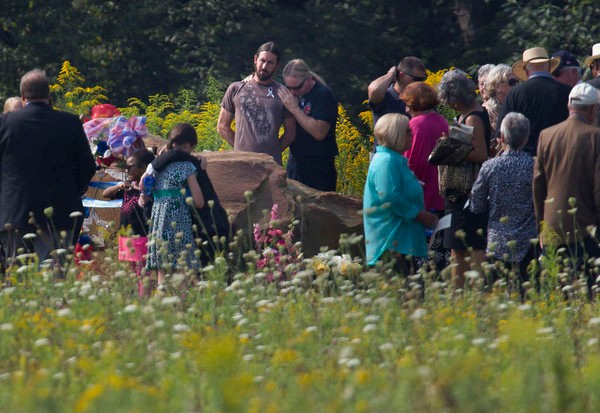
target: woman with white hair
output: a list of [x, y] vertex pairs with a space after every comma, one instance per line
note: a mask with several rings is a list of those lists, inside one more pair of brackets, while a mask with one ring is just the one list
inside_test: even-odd
[[495, 66], [494, 64], [488, 64], [483, 65], [479, 68], [477, 73], [478, 87], [481, 97], [485, 103], [490, 97], [489, 91], [487, 88], [487, 78], [490, 72]]
[[412, 139], [408, 117], [398, 114], [386, 114], [379, 119], [374, 129], [375, 136], [378, 140], [379, 146], [369, 166], [363, 197], [363, 218], [365, 233], [367, 264], [374, 265], [381, 259], [396, 259], [395, 269], [401, 274], [408, 275], [414, 271], [414, 257], [426, 257], [427, 249], [425, 229], [436, 225], [439, 217], [425, 210], [424, 203], [423, 188], [409, 167], [407, 159], [401, 154], [411, 147]]
[[492, 132], [490, 143], [490, 147], [496, 151], [500, 148], [499, 136], [496, 131], [498, 117], [503, 104], [506, 97], [511, 88], [517, 85], [519, 81], [513, 73], [511, 67], [505, 64], [499, 64], [489, 71], [486, 78], [485, 88], [490, 98], [482, 104], [488, 113]]
[[488, 212], [488, 228], [487, 251], [498, 261], [504, 263], [504, 269], [514, 268], [519, 283], [528, 280], [527, 266], [535, 257], [535, 249], [530, 241], [538, 236], [534, 211], [532, 185], [533, 180], [534, 160], [530, 155], [522, 150], [529, 137], [530, 122], [522, 113], [510, 112], [505, 117], [500, 126], [502, 151], [499, 156], [484, 162], [471, 193], [470, 208], [473, 213]]

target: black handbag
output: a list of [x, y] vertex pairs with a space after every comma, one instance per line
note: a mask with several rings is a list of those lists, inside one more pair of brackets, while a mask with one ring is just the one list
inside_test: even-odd
[[428, 162], [437, 165], [460, 165], [469, 152], [474, 149], [472, 143], [472, 132], [473, 128], [465, 124], [453, 123], [449, 129], [449, 136], [442, 136], [437, 142], [428, 158]]

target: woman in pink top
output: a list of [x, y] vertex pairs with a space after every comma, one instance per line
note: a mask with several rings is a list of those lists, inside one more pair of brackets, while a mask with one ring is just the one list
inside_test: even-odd
[[[439, 192], [438, 179], [438, 170], [436, 165], [429, 164], [427, 160], [437, 141], [443, 135], [448, 135], [448, 124], [445, 118], [435, 111], [438, 101], [437, 92], [430, 86], [423, 82], [413, 82], [406, 86], [401, 95], [401, 99], [406, 105], [408, 112], [412, 117], [409, 123], [413, 138], [411, 147], [404, 154], [408, 161], [408, 165], [421, 183], [423, 187], [425, 209], [434, 213], [440, 218], [444, 215], [445, 203]], [[428, 242], [429, 246], [428, 259], [430, 265], [439, 270], [447, 266], [449, 258], [449, 250], [443, 247], [443, 234], [440, 230], [433, 241], [429, 240], [432, 233], [428, 233]], [[421, 260], [420, 265], [425, 264]]]
[[427, 160], [437, 141], [443, 135], [448, 135], [448, 123], [444, 117], [435, 111], [438, 102], [437, 93], [432, 87], [423, 82], [414, 82], [405, 87], [400, 99], [406, 104], [408, 112], [412, 117], [409, 124], [412, 131], [413, 139], [411, 148], [405, 152], [404, 156], [408, 159], [408, 166], [414, 173], [423, 186], [425, 205], [425, 209], [434, 212], [444, 212], [444, 200], [439, 193], [438, 182], [438, 170], [436, 165], [429, 164]]

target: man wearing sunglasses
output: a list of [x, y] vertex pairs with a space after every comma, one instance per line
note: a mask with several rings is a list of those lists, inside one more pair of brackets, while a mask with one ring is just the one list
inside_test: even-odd
[[319, 191], [335, 191], [337, 178], [335, 166], [335, 156], [339, 154], [335, 134], [338, 112], [338, 102], [332, 90], [327, 86], [322, 78], [310, 70], [307, 64], [301, 59], [293, 59], [283, 68], [283, 78], [286, 88], [279, 89], [278, 93], [285, 106], [297, 121], [297, 132], [295, 141], [290, 145], [290, 154], [287, 164], [287, 176]]
[[368, 87], [368, 101], [373, 113], [373, 126], [377, 123], [378, 119], [385, 114], [392, 113], [397, 113], [407, 115], [405, 103], [400, 99], [400, 95], [406, 86], [415, 81], [424, 81], [427, 77], [425, 65], [419, 58], [412, 56], [407, 56], [402, 59], [397, 66], [391, 67], [386, 74], [372, 81]]

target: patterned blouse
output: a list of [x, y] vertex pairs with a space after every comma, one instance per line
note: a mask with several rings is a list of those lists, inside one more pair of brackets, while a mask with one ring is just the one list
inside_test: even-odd
[[489, 212], [488, 231], [488, 252], [493, 252], [496, 258], [511, 262], [519, 262], [524, 258], [530, 247], [530, 240], [538, 236], [534, 211], [532, 195], [532, 187], [534, 160], [530, 155], [523, 151], [510, 150], [494, 158], [484, 162], [472, 190], [470, 204], [471, 211], [477, 213], [485, 211]]
[[489, 147], [495, 152], [498, 148], [496, 139], [500, 137], [498, 131], [499, 129], [497, 123], [498, 119], [502, 106], [499, 102], [496, 97], [492, 97], [485, 102], [482, 105], [488, 113], [491, 129], [490, 143]]

